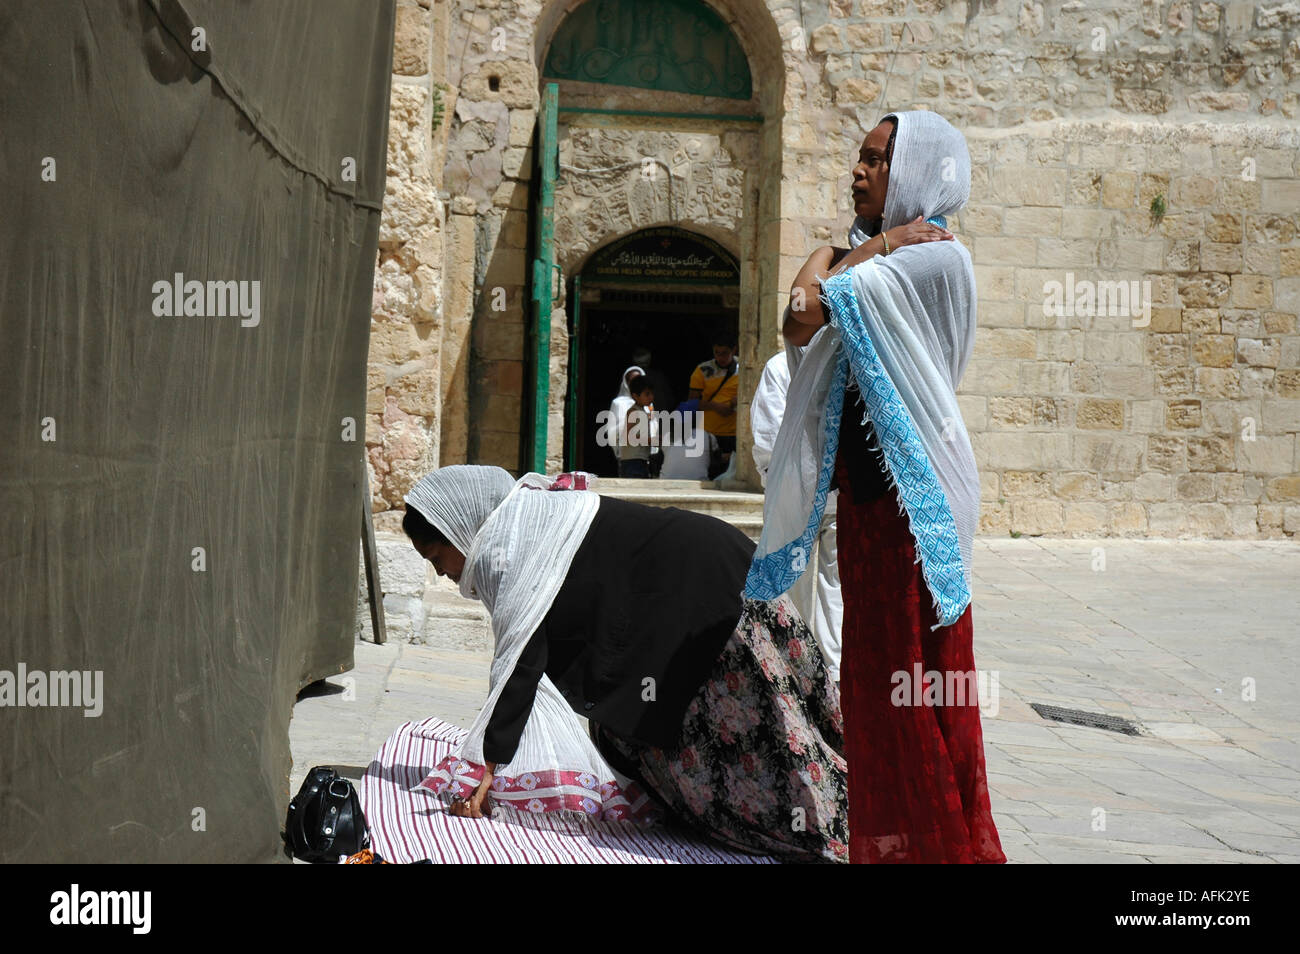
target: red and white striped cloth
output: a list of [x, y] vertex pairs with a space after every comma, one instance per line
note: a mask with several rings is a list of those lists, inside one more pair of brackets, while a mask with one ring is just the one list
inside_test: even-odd
[[425, 858], [437, 863], [608, 863], [653, 864], [726, 863], [753, 864], [777, 863], [771, 858], [730, 851], [661, 827], [640, 828], [626, 821], [594, 821], [560, 813], [533, 814], [499, 807], [491, 819], [468, 819], [450, 816], [441, 800], [414, 790], [443, 758], [451, 754], [466, 732], [437, 718], [401, 725], [375, 756], [361, 781], [359, 796], [372, 834], [371, 850], [392, 863], [411, 863]]

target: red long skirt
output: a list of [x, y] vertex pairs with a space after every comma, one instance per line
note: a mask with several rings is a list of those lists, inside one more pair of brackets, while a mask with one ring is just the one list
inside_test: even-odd
[[[913, 704], [915, 697], [898, 689], [900, 671], [912, 680], [919, 662], [921, 673], [974, 673], [971, 607], [953, 625], [930, 631], [937, 619], [896, 490], [864, 504], [854, 504], [846, 473], [841, 466], [837, 524], [839, 568], [844, 603], [841, 694], [848, 768], [850, 860], [854, 863], [1002, 863], [1006, 861], [990, 808], [978, 699], [945, 698], [942, 705]], [[909, 704], [895, 705], [900, 695]]]

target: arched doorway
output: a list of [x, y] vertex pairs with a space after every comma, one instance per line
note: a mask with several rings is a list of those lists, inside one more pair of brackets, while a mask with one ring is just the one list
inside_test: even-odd
[[[537, 461], [544, 432], [547, 464], [615, 474], [613, 453], [596, 442], [596, 414], [607, 409], [636, 347], [650, 349], [656, 372], [670, 383], [672, 395], [656, 395], [657, 410], [686, 399], [692, 369], [710, 356], [714, 329], [724, 327], [739, 339], [742, 352], [761, 350], [760, 262], [771, 258], [772, 230], [759, 229], [772, 150], [780, 151], [764, 114], [778, 111], [783, 74], [776, 81], [751, 72], [751, 50], [740, 40], [776, 34], [765, 8], [748, 0], [669, 0], [651, 5], [635, 0], [554, 0], [539, 26], [537, 54], [542, 90], [531, 217], [533, 294], [533, 459]], [[604, 259], [641, 242], [666, 240], [701, 251], [700, 257], [728, 262], [726, 277], [695, 278], [678, 267], [612, 278]], [[736, 416], [742, 456], [748, 440], [746, 393]], [[748, 34], [737, 33], [737, 9], [759, 24]], [[743, 392], [752, 373], [743, 358], [738, 379]], [[779, 53], [764, 48], [759, 61], [779, 61]], [[542, 341], [551, 343], [548, 379]]]
[[601, 412], [607, 410], [618, 389], [621, 372], [636, 362], [638, 351], [652, 355], [646, 369], [655, 382], [655, 409], [672, 412], [686, 397], [692, 370], [711, 355], [711, 346], [721, 335], [735, 341], [739, 328], [739, 268], [735, 256], [718, 242], [682, 227], [663, 226], [637, 231], [599, 248], [571, 281], [569, 291], [570, 381], [565, 428], [566, 466], [605, 476], [617, 476], [617, 461], [603, 439]]

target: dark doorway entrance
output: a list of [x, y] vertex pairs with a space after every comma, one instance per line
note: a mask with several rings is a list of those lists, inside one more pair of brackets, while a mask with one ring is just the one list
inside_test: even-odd
[[739, 266], [734, 256], [714, 239], [676, 226], [658, 226], [628, 234], [595, 251], [570, 286], [571, 379], [565, 441], [569, 466], [607, 477], [617, 476], [617, 462], [612, 450], [604, 444], [603, 412], [607, 412], [620, 387], [620, 375], [634, 362], [634, 354], [642, 348], [651, 352], [651, 377], [660, 379], [655, 392], [655, 411], [672, 411], [688, 397], [690, 376], [698, 364], [712, 357], [712, 346], [720, 332], [735, 340], [738, 328]]
[[663, 289], [589, 288], [584, 284], [581, 289], [577, 367], [569, 371], [577, 374], [577, 409], [570, 425], [579, 427], [578, 440], [573, 444], [578, 458], [569, 465], [605, 477], [617, 477], [617, 463], [609, 447], [600, 446], [598, 413], [607, 411], [619, 388], [621, 373], [633, 363], [632, 354], [642, 347], [652, 352], [652, 366], [663, 374], [671, 389], [671, 396], [656, 394], [655, 409], [670, 411], [687, 398], [690, 375], [699, 363], [711, 358], [715, 332], [737, 333], [739, 316], [737, 307], [728, 307], [722, 290], [708, 291]]

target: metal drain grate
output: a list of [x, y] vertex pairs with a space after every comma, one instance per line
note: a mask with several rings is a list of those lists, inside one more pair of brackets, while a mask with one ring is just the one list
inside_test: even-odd
[[1044, 719], [1106, 730], [1133, 736], [1140, 735], [1139, 727], [1133, 722], [1119, 717], [1043, 704], [1031, 703], [1031, 708]]

